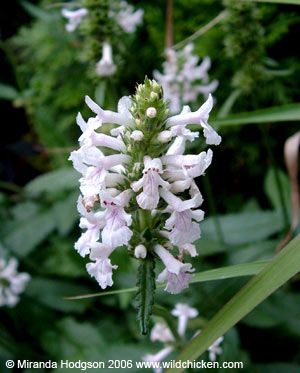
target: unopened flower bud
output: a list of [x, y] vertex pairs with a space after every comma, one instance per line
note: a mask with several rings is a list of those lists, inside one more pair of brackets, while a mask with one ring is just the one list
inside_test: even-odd
[[149, 107], [146, 111], [146, 115], [150, 118], [155, 118], [157, 114], [157, 110], [153, 107]]
[[158, 99], [158, 94], [157, 93], [152, 91], [150, 95], [150, 97], [153, 101], [154, 100]]
[[141, 122], [139, 119], [135, 119], [136, 125], [139, 126], [140, 126]]
[[134, 253], [136, 258], [139, 258], [144, 259], [146, 256], [147, 255], [147, 251], [144, 245], [138, 245], [135, 249]]
[[139, 172], [139, 171], [141, 167], [141, 163], [140, 162], [136, 162], [133, 166], [133, 172]]
[[171, 131], [166, 130], [159, 133], [158, 137], [158, 141], [162, 143], [166, 143], [170, 141], [172, 139], [172, 135]]
[[152, 87], [155, 89], [159, 89], [160, 87], [160, 85], [154, 80], [152, 80]]
[[130, 136], [130, 138], [131, 138], [135, 141], [141, 141], [144, 137], [143, 132], [139, 130], [134, 130]]
[[84, 197], [82, 201], [84, 206], [87, 211], [88, 212], [92, 211], [92, 210], [94, 206], [94, 204], [97, 200], [96, 196], [88, 196]]

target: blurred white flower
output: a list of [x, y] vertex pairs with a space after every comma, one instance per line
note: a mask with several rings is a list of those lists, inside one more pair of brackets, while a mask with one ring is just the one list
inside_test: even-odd
[[[159, 362], [165, 359], [171, 352], [175, 350], [176, 346], [175, 342], [176, 342], [175, 338], [169, 328], [166, 324], [157, 321], [151, 331], [150, 338], [152, 342], [158, 341], [164, 344], [163, 348], [155, 354], [147, 354], [141, 358], [142, 360], [148, 362]], [[177, 328], [179, 336], [185, 337], [187, 326], [189, 319], [194, 318], [198, 316], [198, 311], [187, 304], [181, 303], [177, 303], [172, 311], [171, 310], [172, 315], [178, 318], [178, 324]], [[222, 349], [219, 345], [225, 339], [221, 336], [208, 348], [209, 356], [210, 361], [216, 361], [216, 355], [220, 355], [222, 353]], [[154, 367], [153, 369], [154, 373], [163, 373], [163, 367]], [[202, 332], [199, 329], [192, 339]]]
[[67, 23], [65, 27], [68, 32], [72, 32], [77, 28], [81, 21], [84, 16], [88, 13], [87, 9], [83, 8], [81, 8], [77, 10], [70, 10], [63, 8], [61, 12], [63, 17], [67, 18], [69, 22]]
[[131, 33], [135, 32], [137, 26], [141, 24], [142, 22], [144, 11], [141, 9], [134, 11], [134, 7], [126, 2], [127, 1], [121, 1], [119, 5], [120, 9], [117, 11], [110, 11], [109, 14], [111, 18], [115, 18], [117, 22], [123, 30], [127, 33]]
[[198, 311], [194, 308], [193, 308], [186, 304], [181, 303], [177, 303], [174, 310], [171, 311], [172, 315], [178, 317], [178, 334], [182, 336], [185, 334], [186, 329], [189, 317], [190, 318], [194, 318], [198, 316]]
[[5, 306], [14, 307], [18, 303], [19, 299], [19, 294], [23, 292], [25, 288], [26, 284], [30, 280], [30, 275], [27, 273], [17, 273], [18, 262], [16, 258], [11, 258], [7, 261], [0, 258], [0, 306]]
[[209, 357], [211, 361], [216, 361], [216, 355], [221, 355], [222, 353], [222, 348], [218, 346], [221, 344], [225, 337], [221, 336], [208, 348], [209, 353]]
[[177, 51], [171, 48], [166, 50], [166, 60], [163, 64], [163, 74], [156, 70], [153, 73], [154, 78], [163, 86], [165, 96], [170, 102], [170, 107], [171, 113], [178, 113], [182, 105], [191, 102], [195, 102], [200, 94], [207, 98], [209, 94], [215, 91], [218, 85], [218, 81], [214, 80], [209, 83], [208, 71], [211, 65], [210, 57], [205, 57], [200, 65], [198, 65], [199, 61], [198, 57], [192, 54], [194, 48], [194, 44], [189, 44], [181, 50]]
[[112, 48], [110, 44], [106, 42], [104, 42], [102, 48], [102, 56], [98, 63], [96, 65], [96, 74], [101, 77], [104, 76], [109, 76], [113, 75], [116, 71], [116, 66], [113, 61], [112, 52]]

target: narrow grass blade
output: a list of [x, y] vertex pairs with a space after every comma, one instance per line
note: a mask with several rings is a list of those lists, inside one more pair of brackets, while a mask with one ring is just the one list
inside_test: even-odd
[[215, 127], [218, 128], [226, 126], [253, 124], [266, 123], [279, 122], [300, 121], [300, 103], [293, 104], [277, 107], [268, 108], [246, 113], [234, 114], [224, 118], [213, 119], [209, 122]]

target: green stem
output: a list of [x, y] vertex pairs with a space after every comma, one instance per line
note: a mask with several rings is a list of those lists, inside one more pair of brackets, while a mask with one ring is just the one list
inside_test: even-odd
[[275, 181], [278, 192], [280, 203], [283, 222], [285, 231], [288, 231], [290, 223], [286, 205], [285, 204], [282, 184], [279, 175], [277, 167], [275, 158], [272, 151], [271, 145], [269, 139], [267, 128], [265, 126], [261, 126], [260, 129], [265, 146], [266, 146], [268, 157], [270, 161], [271, 165], [274, 170], [274, 173]]

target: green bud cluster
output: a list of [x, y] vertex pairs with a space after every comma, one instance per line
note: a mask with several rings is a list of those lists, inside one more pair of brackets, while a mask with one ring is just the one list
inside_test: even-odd
[[245, 93], [249, 93], [262, 81], [269, 78], [264, 65], [264, 60], [266, 56], [266, 49], [264, 41], [265, 30], [261, 22], [261, 14], [257, 5], [251, 2], [231, 0], [222, 0], [228, 11], [228, 15], [224, 23], [224, 30], [226, 34], [224, 41], [226, 54], [236, 62], [236, 67], [232, 82], [233, 87], [241, 89]]
[[[145, 78], [144, 84], [139, 84], [136, 88], [136, 93], [131, 98], [132, 104], [130, 111], [134, 121], [135, 127], [126, 127], [126, 132], [121, 136], [127, 149], [126, 154], [131, 156], [131, 162], [125, 166], [127, 181], [119, 188], [123, 190], [128, 189], [133, 181], [139, 180], [143, 175], [144, 161], [144, 156], [150, 156], [152, 159], [161, 157], [164, 153], [169, 145], [160, 143], [157, 138], [160, 132], [166, 129], [166, 121], [169, 111], [167, 101], [163, 99], [163, 89], [156, 81]], [[141, 243], [146, 247], [148, 252], [151, 252], [153, 246], [158, 243], [163, 243], [164, 239], [159, 235], [159, 231], [162, 227], [164, 222], [159, 214], [153, 217], [148, 210], [141, 210], [136, 202], [136, 198], [131, 198], [129, 206], [125, 209], [133, 215], [133, 222], [132, 229], [135, 233], [130, 242], [132, 249]], [[134, 140], [131, 136], [134, 131], [141, 131], [143, 135], [142, 139], [139, 141]], [[147, 115], [148, 108], [155, 109], [156, 115], [152, 118]], [[162, 200], [159, 204], [163, 205], [166, 203]]]
[[85, 39], [84, 47], [83, 49], [82, 58], [90, 63], [91, 68], [90, 73], [91, 77], [99, 79], [95, 73], [95, 65], [101, 57], [102, 50], [102, 46], [105, 41], [109, 41], [113, 45], [119, 37], [121, 33], [120, 26], [109, 17], [109, 12], [112, 8], [114, 6], [115, 0], [81, 0], [81, 6], [88, 10], [88, 14], [84, 17], [80, 26], [80, 29]]
[[[160, 132], [164, 130], [169, 110], [168, 109], [168, 102], [163, 99], [163, 88], [154, 80], [150, 80], [146, 77], [145, 83], [137, 86], [136, 90], [136, 94], [131, 97], [132, 105], [130, 109], [135, 125], [134, 127], [128, 127], [126, 132], [123, 137], [123, 140], [127, 148], [127, 154], [131, 156], [132, 161], [128, 166], [129, 181], [134, 181], [142, 176], [143, 162], [144, 155], [148, 155], [152, 158], [159, 158], [167, 147], [168, 145], [160, 143], [157, 138]], [[143, 135], [142, 141], [135, 141], [131, 136], [135, 130], [141, 131]], [[155, 109], [156, 114], [152, 118], [147, 115], [147, 110], [150, 108]], [[141, 167], [136, 166], [140, 163]]]

